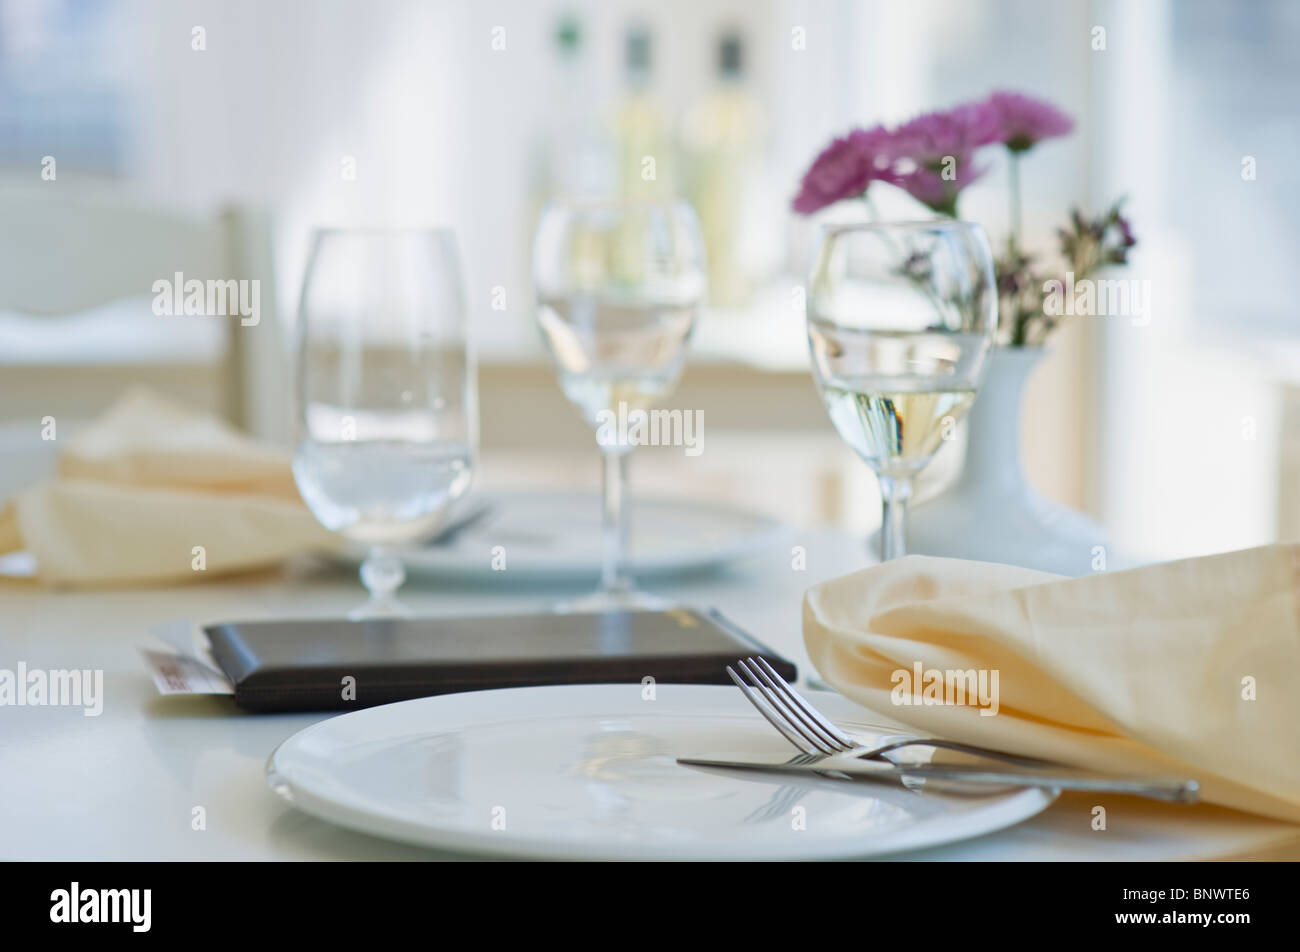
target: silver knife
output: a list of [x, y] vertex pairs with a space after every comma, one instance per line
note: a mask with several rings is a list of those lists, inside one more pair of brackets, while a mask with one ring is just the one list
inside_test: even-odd
[[971, 786], [1025, 786], [1074, 791], [1087, 791], [1134, 795], [1172, 802], [1192, 803], [1199, 799], [1199, 783], [1189, 778], [1111, 775], [1067, 767], [990, 767], [962, 764], [897, 764], [887, 760], [838, 755], [799, 755], [786, 761], [758, 761], [695, 757], [679, 757], [676, 762], [686, 765], [783, 773], [811, 773], [840, 779], [870, 781], [900, 784], [907, 780], [932, 780]]

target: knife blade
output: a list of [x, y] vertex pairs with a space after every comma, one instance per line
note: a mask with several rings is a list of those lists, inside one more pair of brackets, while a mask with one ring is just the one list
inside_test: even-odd
[[1194, 779], [1171, 777], [1119, 776], [1066, 767], [988, 767], [964, 764], [899, 764], [883, 759], [866, 759], [842, 755], [800, 755], [785, 761], [759, 761], [709, 757], [678, 757], [677, 762], [685, 765], [783, 773], [808, 773], [840, 779], [901, 784], [907, 780], [930, 780], [976, 787], [1026, 786], [1062, 790], [1129, 794], [1170, 802], [1195, 803], [1199, 798], [1199, 785]]

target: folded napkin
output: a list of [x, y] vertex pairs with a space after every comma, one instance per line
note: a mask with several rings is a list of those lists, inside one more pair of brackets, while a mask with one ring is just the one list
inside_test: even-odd
[[1300, 544], [1272, 546], [1072, 579], [1014, 567], [953, 559], [909, 556], [815, 586], [805, 596], [802, 627], [811, 660], [830, 686], [866, 707], [934, 735], [1109, 772], [1177, 774], [1199, 780], [1204, 801], [1300, 823]]
[[252, 441], [216, 418], [203, 416], [141, 388], [126, 393], [102, 418], [70, 440], [60, 453], [57, 478], [18, 493], [0, 513], [0, 554], [25, 549], [35, 557], [39, 578], [62, 585], [185, 580], [272, 565], [297, 552], [338, 549], [339, 541], [317, 523], [299, 498], [287, 454]]

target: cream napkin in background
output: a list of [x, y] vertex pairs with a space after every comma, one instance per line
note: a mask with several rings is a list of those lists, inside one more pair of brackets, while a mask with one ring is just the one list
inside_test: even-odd
[[[911, 555], [815, 586], [804, 596], [803, 629], [809, 656], [828, 684], [857, 702], [926, 733], [1110, 772], [1188, 775], [1202, 783], [1202, 800], [1300, 823], [1300, 544], [1272, 546], [1072, 579], [1008, 566]], [[997, 670], [999, 694], [997, 714], [983, 717], [977, 704], [895, 704], [907, 684], [898, 671], [914, 672], [918, 661], [924, 670]], [[1246, 677], [1253, 679], [1254, 700], [1244, 699]]]
[[[34, 555], [40, 579], [59, 584], [101, 584], [127, 582], [189, 581], [228, 572], [269, 566], [299, 552], [337, 549], [341, 542], [319, 525], [301, 501], [293, 480], [288, 455], [249, 439], [216, 418], [201, 415], [146, 390], [136, 388], [122, 397], [100, 420], [70, 439], [60, 453], [57, 478], [18, 493], [0, 513], [0, 553], [25, 549]], [[202, 545], [206, 570], [194, 570], [194, 547]]]

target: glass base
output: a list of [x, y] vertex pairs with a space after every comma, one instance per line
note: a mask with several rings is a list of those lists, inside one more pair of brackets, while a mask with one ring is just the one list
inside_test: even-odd
[[367, 602], [350, 611], [347, 616], [352, 621], [400, 617], [408, 617], [411, 613], [407, 607], [396, 599], [395, 594], [405, 580], [406, 574], [402, 560], [392, 549], [378, 545], [372, 546], [360, 569], [360, 577], [370, 596]]
[[619, 588], [617, 589], [600, 589], [589, 594], [553, 605], [551, 610], [558, 614], [591, 613], [622, 611], [661, 611], [674, 607], [675, 603], [659, 596], [633, 588]]
[[413, 612], [403, 603], [391, 597], [373, 598], [349, 611], [346, 617], [352, 621], [361, 621], [391, 618], [403, 618], [410, 617]]

